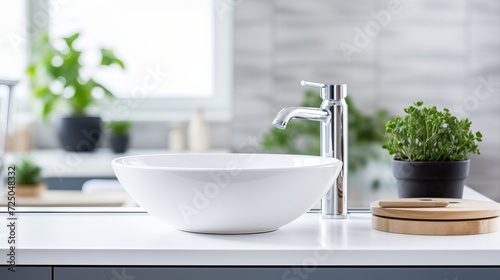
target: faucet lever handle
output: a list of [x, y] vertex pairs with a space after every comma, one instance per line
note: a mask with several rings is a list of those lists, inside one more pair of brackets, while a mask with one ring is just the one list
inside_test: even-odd
[[324, 84], [314, 82], [302, 81], [301, 82], [301, 86], [305, 86], [318, 88], [322, 89], [320, 88], [324, 88], [327, 86]]
[[301, 81], [301, 85], [303, 86], [307, 86], [317, 88], [321, 89], [320, 90], [320, 95], [322, 99], [335, 100], [340, 100], [344, 99], [347, 95], [347, 85], [345, 84], [332, 84], [330, 85], [318, 83], [313, 82]]

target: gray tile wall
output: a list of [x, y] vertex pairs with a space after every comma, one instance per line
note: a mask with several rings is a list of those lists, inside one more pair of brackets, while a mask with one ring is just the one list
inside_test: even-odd
[[[303, 89], [298, 83], [303, 79], [321, 82], [340, 82], [348, 84], [350, 94], [359, 107], [371, 112], [376, 107], [384, 107], [394, 114], [402, 114], [402, 109], [418, 99], [440, 107], [447, 107], [458, 113], [461, 106], [472, 121], [474, 130], [480, 130], [484, 136], [484, 141], [481, 145], [482, 155], [473, 157], [470, 176], [467, 184], [500, 202], [500, 0], [445, 0], [397, 1], [402, 12], [392, 15], [379, 30], [372, 26], [373, 36], [368, 36], [368, 42], [347, 60], [340, 46], [343, 42], [353, 45], [356, 39], [356, 28], [363, 29], [374, 20], [374, 15], [392, 5], [390, 0], [343, 1], [339, 0], [235, 0], [235, 118], [231, 126], [231, 145], [237, 152], [250, 149], [248, 144], [268, 127], [275, 113], [282, 107], [296, 104], [301, 101]], [[486, 90], [475, 91], [485, 78], [494, 80]]]

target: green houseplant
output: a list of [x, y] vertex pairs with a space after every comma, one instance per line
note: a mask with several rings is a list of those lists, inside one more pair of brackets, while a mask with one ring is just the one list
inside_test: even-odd
[[[99, 102], [99, 96], [113, 97], [112, 93], [104, 86], [84, 73], [89, 70], [82, 65], [82, 51], [76, 49], [74, 45], [80, 34], [76, 33], [62, 39], [51, 41], [48, 34], [44, 34], [31, 45], [31, 53], [30, 62], [27, 71], [34, 98], [39, 101], [42, 118], [46, 121], [53, 112], [62, 107], [69, 111], [68, 115], [59, 118], [57, 124], [57, 134], [62, 147], [69, 151], [93, 151], [101, 138], [101, 120], [99, 116], [88, 116], [88, 109]], [[100, 49], [100, 63], [95, 69], [116, 65], [121, 68], [125, 68], [123, 62], [115, 56], [112, 50], [106, 49]]]
[[16, 195], [22, 197], [27, 197], [40, 196], [47, 187], [41, 180], [41, 167], [39, 166], [29, 158], [22, 158], [16, 166], [16, 176], [15, 180], [16, 186]]
[[387, 135], [383, 146], [393, 157], [393, 173], [396, 178], [400, 197], [438, 197], [461, 198], [465, 180], [468, 176], [470, 163], [469, 156], [473, 154], [481, 154], [477, 142], [482, 142], [482, 136], [480, 132], [473, 133], [470, 128], [472, 122], [467, 119], [459, 119], [451, 114], [448, 109], [439, 110], [434, 106], [423, 107], [423, 102], [419, 101], [404, 109], [405, 117], [397, 117], [387, 122], [386, 127]]
[[126, 121], [112, 121], [107, 124], [107, 127], [110, 132], [110, 145], [114, 153], [124, 153], [128, 149], [129, 141], [129, 131], [133, 123]]

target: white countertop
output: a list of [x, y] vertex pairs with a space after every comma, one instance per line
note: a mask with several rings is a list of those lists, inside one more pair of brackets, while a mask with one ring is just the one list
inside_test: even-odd
[[[234, 265], [305, 265], [313, 264], [333, 266], [412, 265], [500, 265], [500, 232], [488, 234], [468, 236], [425, 236], [394, 234], [372, 230], [371, 225], [371, 215], [367, 213], [353, 213], [348, 220], [321, 220], [315, 213], [307, 213], [295, 221], [274, 232], [261, 234], [245, 235], [210, 235], [189, 233], [178, 231], [159, 221], [145, 213], [135, 213], [129, 208], [127, 213], [18, 213], [18, 264], [29, 265]], [[6, 239], [7, 229], [3, 225], [0, 229], [0, 255], [5, 256], [7, 245]], [[474, 191], [467, 189], [464, 198], [487, 199]], [[59, 208], [44, 208], [46, 212], [62, 210]], [[7, 213], [0, 213], [0, 219], [7, 219]], [[66, 212], [77, 209], [67, 208]], [[101, 211], [94, 207], [91, 211]]]

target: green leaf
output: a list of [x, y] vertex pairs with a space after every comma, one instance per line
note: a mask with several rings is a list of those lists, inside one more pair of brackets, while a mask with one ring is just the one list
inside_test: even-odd
[[72, 48], [73, 42], [78, 38], [80, 34], [78, 33], [76, 33], [68, 37], [63, 38], [66, 42], [69, 47]]
[[53, 103], [44, 103], [42, 106], [42, 117], [44, 120], [48, 120], [47, 119], [49, 115], [52, 110], [53, 106]]
[[115, 64], [119, 66], [123, 69], [125, 69], [125, 66], [122, 60], [118, 59], [114, 54], [114, 51], [110, 49], [101, 49], [102, 58], [101, 61], [101, 65], [107, 66]]

